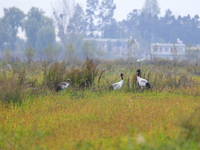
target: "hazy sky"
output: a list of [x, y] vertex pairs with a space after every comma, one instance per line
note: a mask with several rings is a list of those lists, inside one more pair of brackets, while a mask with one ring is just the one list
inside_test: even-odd
[[[170, 9], [175, 16], [179, 15], [184, 15], [190, 14], [192, 17], [197, 14], [200, 16], [200, 0], [158, 0], [159, 4], [159, 6], [161, 9], [161, 15], [163, 15], [168, 8]], [[44, 11], [45, 11], [47, 16], [52, 16], [52, 8], [55, 3], [61, 0], [0, 0], [0, 17], [4, 16], [3, 15], [3, 8], [9, 8], [14, 6], [22, 10], [26, 13], [28, 12], [30, 8], [34, 6], [40, 8]], [[117, 8], [116, 8], [114, 17], [119, 21], [119, 20], [126, 19], [127, 14], [133, 10], [134, 9], [141, 9], [145, 1], [146, 0], [114, 0], [115, 3]], [[76, 0], [79, 4], [85, 8], [86, 0]]]

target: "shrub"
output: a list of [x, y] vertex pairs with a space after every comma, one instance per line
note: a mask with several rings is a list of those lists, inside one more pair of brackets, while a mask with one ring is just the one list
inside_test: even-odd
[[67, 73], [67, 78], [70, 78], [71, 82], [73, 87], [81, 89], [87, 88], [91, 88], [93, 86], [95, 77], [97, 77], [99, 72], [99, 69], [97, 69], [97, 64], [94, 63], [93, 59], [91, 59], [87, 58], [85, 62], [83, 64], [81, 68], [82, 69], [75, 68], [75, 66], [72, 66], [71, 71], [70, 69]]
[[[0, 77], [0, 98], [2, 103], [9, 103], [13, 102], [14, 103], [18, 102], [21, 103], [24, 95], [25, 95], [25, 91], [28, 87], [28, 85], [26, 81], [26, 70], [24, 69], [19, 69], [18, 72], [14, 71], [12, 73], [10, 72], [6, 74], [4, 74], [4, 77]], [[11, 76], [8, 75], [12, 74], [11, 75]]]
[[48, 65], [45, 61], [43, 64], [43, 89], [46, 88], [50, 90], [54, 90], [60, 82], [62, 82], [66, 75], [66, 67], [65, 62], [57, 63], [59, 62], [57, 62], [53, 64], [48, 67]]

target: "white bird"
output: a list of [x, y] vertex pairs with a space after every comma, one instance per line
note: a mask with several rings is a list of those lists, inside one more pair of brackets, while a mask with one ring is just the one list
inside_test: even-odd
[[11, 70], [12, 70], [12, 66], [9, 64], [7, 64], [8, 68]]
[[121, 88], [123, 84], [124, 79], [123, 76], [125, 74], [121, 73], [120, 75], [122, 79], [122, 80], [116, 83], [112, 84], [109, 88], [109, 90], [116, 90]]
[[68, 79], [67, 78], [67, 82], [62, 82], [57, 85], [56, 91], [59, 92], [57, 91], [62, 90], [67, 89], [70, 84], [70, 81], [72, 80]]
[[150, 87], [150, 85], [148, 81], [147, 80], [140, 77], [140, 69], [138, 69], [137, 72], [138, 72], [137, 77], [137, 81], [139, 84], [139, 85], [141, 88], [142, 89], [145, 87], [147, 87], [148, 90]]

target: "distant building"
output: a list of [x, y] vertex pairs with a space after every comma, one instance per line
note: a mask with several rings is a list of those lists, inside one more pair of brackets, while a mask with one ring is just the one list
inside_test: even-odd
[[126, 59], [135, 55], [135, 51], [139, 46], [139, 44], [135, 41], [134, 45], [133, 43], [133, 48], [128, 48], [128, 45], [129, 39], [99, 39], [95, 39], [91, 38], [89, 39], [84, 39], [84, 41], [88, 41], [94, 43], [94, 44], [98, 49], [100, 48], [105, 54], [107, 58], [111, 59], [115, 59], [119, 58]]
[[186, 45], [179, 39], [177, 39], [176, 43], [151, 43], [150, 50], [150, 57], [153, 58], [161, 58], [173, 60], [174, 59], [183, 60], [181, 59], [186, 59]]

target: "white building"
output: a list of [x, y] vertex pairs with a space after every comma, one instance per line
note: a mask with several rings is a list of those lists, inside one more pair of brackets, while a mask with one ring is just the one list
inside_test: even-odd
[[172, 59], [170, 60], [175, 59], [180, 59], [178, 60], [185, 59], [186, 57], [186, 47], [184, 43], [179, 39], [178, 38], [176, 43], [151, 43], [150, 52], [150, 57], [153, 58], [157, 58]]

